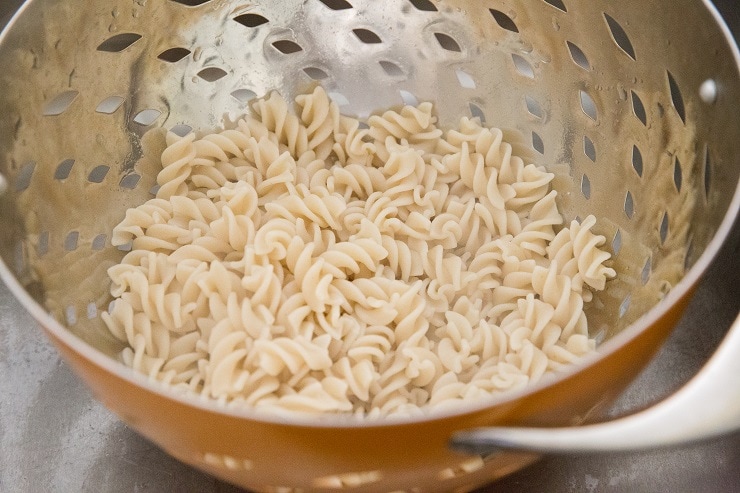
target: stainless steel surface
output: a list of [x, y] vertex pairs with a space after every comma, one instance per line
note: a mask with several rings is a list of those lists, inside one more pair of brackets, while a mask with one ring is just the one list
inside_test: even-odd
[[[686, 14], [678, 8], [661, 10], [660, 25], [642, 25], [655, 7], [633, 0], [613, 8], [606, 2], [572, 2], [567, 13], [541, 0], [511, 4], [495, 0], [486, 5], [449, 0], [433, 12], [420, 10], [409, 0], [389, 0], [382, 10], [357, 0], [349, 15], [318, 0], [256, 4], [246, 10], [239, 1], [205, 2], [191, 9], [177, 2], [96, 2], [88, 9], [74, 8], [68, 0], [28, 1], [0, 42], [1, 82], [0, 169], [13, 185], [2, 200], [0, 256], [30, 294], [62, 325], [111, 356], [120, 350], [98, 316], [109, 304], [107, 269], [124, 255], [109, 242], [112, 229], [127, 209], [150, 199], [156, 173], [153, 157], [162, 152], [163, 140], [156, 129], [187, 125], [200, 131], [244, 110], [243, 94], [261, 96], [274, 87], [289, 100], [315, 82], [310, 75], [322, 71], [321, 82], [346, 113], [360, 115], [410, 99], [435, 101], [441, 122], [450, 123], [462, 114], [481, 115], [496, 126], [515, 129], [524, 137], [518, 148], [555, 172], [560, 206], [567, 220], [593, 213], [599, 218], [598, 230], [607, 237], [618, 275], [587, 309], [593, 335], [607, 340], [655, 307], [653, 319], [677, 301], [712, 253], [711, 238], [727, 234], [722, 218], [732, 216], [740, 171], [734, 165], [740, 124], [729, 107], [740, 95], [736, 65], [717, 63], [734, 57], [720, 29], [695, 26], [714, 26], [714, 19], [698, 0], [680, 0], [695, 21], [685, 25], [691, 36], [671, 32]], [[699, 88], [708, 77], [719, 82], [718, 102], [706, 105], [699, 97]], [[375, 48], [350, 33], [357, 26], [374, 29], [383, 41]], [[246, 14], [263, 16], [264, 24], [250, 28], [235, 20]], [[709, 253], [680, 285], [686, 266], [692, 266], [707, 249]], [[395, 11], [400, 22], [388, 23], [385, 12]], [[651, 323], [647, 316], [637, 322], [635, 332]], [[175, 62], [174, 47], [189, 55]], [[686, 58], [695, 49], [705, 56]], [[162, 32], [163, 21], [173, 28]]]
[[[0, 293], [0, 369], [4, 376], [0, 383], [0, 491], [230, 491], [234, 490], [174, 461], [119, 423], [94, 401], [46, 343], [32, 321], [4, 289]], [[740, 488], [736, 472], [740, 462], [740, 441], [735, 436], [701, 446], [638, 456], [586, 457], [547, 460], [491, 487], [497, 491], [732, 491]], [[646, 405], [681, 383], [700, 366], [736, 313], [738, 299], [737, 246], [718, 259], [673, 339], [643, 379], [622, 402], [620, 410]], [[621, 194], [619, 203], [610, 208], [619, 211], [614, 222], [626, 233], [653, 219], [656, 233], [648, 241], [659, 242], [662, 217], [659, 210], [637, 207], [633, 219], [626, 219], [625, 198]], [[545, 157], [554, 161], [567, 157], [569, 153], [548, 144], [560, 139], [553, 134], [555, 126], [544, 117], [540, 123], [518, 117], [511, 123], [530, 134], [535, 130], [545, 142]], [[597, 195], [587, 199], [582, 178], [589, 164], [580, 152], [573, 174], [578, 176], [569, 213], [590, 210]], [[703, 173], [704, 148], [679, 148], [684, 164], [696, 162]], [[640, 177], [631, 177], [638, 188], [631, 189], [631, 202], [644, 204], [655, 188], [642, 186]], [[80, 302], [77, 294], [61, 293], [57, 311], [61, 319], [69, 302]], [[599, 152], [611, 148], [605, 137], [610, 130], [591, 133]], [[703, 189], [704, 176], [694, 177], [684, 174], [684, 187]], [[673, 106], [670, 90], [664, 90], [656, 96], [666, 112]], [[595, 175], [588, 179], [593, 193], [607, 193], [612, 182], [594, 183]], [[630, 144], [625, 168], [615, 174], [637, 173]], [[48, 150], [59, 160], [40, 161], [42, 166], [56, 166], [65, 152], [51, 145]], [[134, 117], [149, 104], [137, 108], [138, 100], [127, 102], [126, 115]], [[699, 207], [695, 213], [703, 216], [723, 208], [711, 203]], [[685, 130], [689, 135], [698, 132], [706, 142], [713, 130], [709, 127]], [[644, 255], [632, 263], [638, 279], [648, 257]], [[643, 162], [661, 162], [661, 157], [644, 148]], [[628, 100], [614, 103], [617, 112], [633, 111]], [[51, 221], [50, 225], [63, 239], [70, 229]], [[671, 140], [670, 133], [653, 127], [644, 131]], [[11, 84], [10, 94], [22, 94], [26, 82]], [[709, 181], [712, 186], [726, 186], [727, 181], [717, 174]], [[27, 160], [20, 159], [12, 176], [16, 180]], [[638, 93], [652, 82], [634, 81]], [[698, 242], [710, 232], [698, 230], [693, 238]], [[82, 32], [73, 26], [60, 25], [60, 31]], [[593, 130], [590, 123], [574, 123], [575, 128]], [[152, 94], [143, 94], [143, 103], [158, 101]], [[671, 185], [675, 179], [671, 162], [671, 173], [663, 181]], [[669, 57], [682, 57], [682, 51], [671, 49]], [[72, 111], [69, 121], [80, 121], [81, 115]], [[722, 141], [712, 150], [722, 156]], [[0, 10], [13, 8], [13, 2], [0, 5]], [[654, 257], [653, 270], [658, 270], [660, 257]], [[584, 144], [578, 138], [570, 152]], [[697, 112], [711, 112], [711, 108], [696, 107]], [[641, 128], [638, 116], [631, 131]], [[682, 232], [673, 230], [676, 237], [686, 239]], [[48, 98], [61, 93], [48, 89]], [[641, 36], [634, 44], [650, 42]], [[129, 171], [122, 162], [118, 173]], [[529, 113], [538, 113], [536, 106], [530, 105]], [[63, 242], [50, 246], [61, 251]], [[39, 225], [31, 221], [25, 227], [34, 228]], [[132, 2], [143, 8], [147, 1]], [[480, 103], [487, 115], [490, 107]], [[682, 201], [674, 199], [678, 211]], [[669, 11], [669, 17], [683, 14]], [[672, 221], [681, 215], [671, 213]], [[125, 147], [129, 142], [115, 141]], [[145, 191], [145, 179], [139, 189]], [[593, 88], [597, 95], [602, 89]]]
[[665, 400], [646, 410], [606, 422], [573, 427], [553, 428], [538, 428], [494, 427], [474, 429], [458, 433], [451, 438], [451, 446], [458, 450], [485, 455], [505, 450], [532, 451], [542, 453], [572, 453], [637, 451], [695, 443], [740, 431], [740, 391], [734, 388], [740, 371], [740, 360], [737, 356], [737, 351], [740, 346], [740, 316], [735, 321], [718, 349], [698, 374], [684, 387]]

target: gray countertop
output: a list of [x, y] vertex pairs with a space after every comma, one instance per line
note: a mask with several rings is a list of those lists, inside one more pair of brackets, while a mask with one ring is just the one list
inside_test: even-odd
[[[14, 299], [5, 286], [0, 284], [0, 448], [0, 492], [223, 492], [240, 491], [175, 461], [120, 422], [91, 396], [89, 392], [62, 361], [32, 320]], [[547, 458], [482, 490], [501, 493], [512, 492], [740, 492], [740, 433], [697, 445], [636, 454], [560, 456]], [[715, 349], [740, 309], [740, 226], [736, 225], [729, 240], [702, 282], [686, 314], [663, 349], [613, 409], [615, 415], [639, 409], [659, 400], [678, 388], [696, 373]], [[736, 0], [716, 1], [732, 28], [740, 28], [740, 11]], [[0, 18], [13, 9], [19, 0], [1, 0]]]

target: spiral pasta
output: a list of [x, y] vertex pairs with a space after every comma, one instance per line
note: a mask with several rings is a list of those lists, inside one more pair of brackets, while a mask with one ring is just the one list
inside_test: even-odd
[[372, 116], [366, 125], [342, 115], [319, 86], [311, 93], [297, 97], [297, 115], [277, 93], [253, 103], [254, 115], [240, 120], [234, 128], [202, 136], [168, 134], [155, 198], [127, 213], [112, 235], [113, 245], [131, 244], [131, 251], [109, 271], [114, 303], [102, 316], [111, 333], [126, 346], [120, 357], [125, 364], [180, 391], [197, 394], [230, 406], [247, 406], [272, 412], [349, 413], [366, 418], [424, 412], [521, 388], [554, 373], [594, 351], [596, 343], [589, 336], [584, 306], [617, 273], [606, 265], [610, 255], [600, 248], [606, 240], [591, 231], [597, 221], [591, 216], [565, 225], [550, 187], [553, 175], [515, 156], [500, 130], [483, 128], [478, 121], [463, 117], [457, 130], [439, 130], [430, 103]]

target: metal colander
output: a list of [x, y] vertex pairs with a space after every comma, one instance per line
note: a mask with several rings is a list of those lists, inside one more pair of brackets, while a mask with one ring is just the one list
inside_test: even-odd
[[[77, 356], [151, 394], [167, 395], [87, 347], [70, 341], [66, 329], [105, 354], [114, 355], [119, 349], [98, 317], [110, 301], [106, 269], [125, 254], [110, 244], [111, 231], [128, 209], [152, 197], [165, 128], [179, 133], [212, 130], [248, 111], [247, 101], [276, 89], [288, 100], [320, 83], [345, 114], [364, 118], [383, 108], [432, 100], [443, 127], [456, 124], [461, 116], [479, 117], [486, 125], [504, 128], [517, 153], [555, 173], [561, 211], [568, 220], [592, 214], [599, 218], [597, 232], [606, 236], [618, 275], [589, 307], [591, 334], [604, 341], [604, 355], [613, 354], [651, 330], [658, 342], [668, 331], [654, 328], [671, 323], [737, 215], [740, 129], [735, 109], [740, 93], [736, 51], [709, 2], [694, 0], [659, 2], [591, 0], [263, 0], [37, 0], [27, 2], [0, 39], [0, 108], [0, 255], [8, 269], [4, 277], [59, 344], [74, 348], [65, 353], [86, 380], [94, 379], [74, 360]], [[290, 470], [307, 457], [308, 434], [283, 447], [245, 444], [237, 451], [207, 449], [197, 441], [157, 434], [164, 424], [146, 425], [120, 398], [97, 394], [133, 426], [179, 458], [233, 482], [266, 491], [348, 488], [371, 491], [471, 488], [532, 460], [530, 456], [461, 457], [445, 450], [443, 440], [422, 454], [415, 443], [400, 444], [384, 458], [369, 444], [364, 452], [322, 455], [301, 470]], [[521, 411], [521, 421], [563, 424], [580, 421], [596, 405], [603, 407], [628, 379], [627, 370], [610, 384], [602, 382], [568, 411], [565, 403], [550, 406], [552, 418]], [[497, 421], [517, 422], [513, 396], [451, 415], [438, 434], [448, 436], [450, 429]], [[196, 411], [235, 420], [248, 430], [255, 418], [205, 407]], [[266, 465], [278, 451], [286, 455], [283, 470]], [[645, 350], [631, 375], [646, 361], [653, 349]], [[400, 424], [398, 440], [414, 440]], [[168, 395], [184, 409], [198, 406]], [[509, 415], [485, 413], [505, 406]], [[548, 386], [533, 393], [546, 396]]]

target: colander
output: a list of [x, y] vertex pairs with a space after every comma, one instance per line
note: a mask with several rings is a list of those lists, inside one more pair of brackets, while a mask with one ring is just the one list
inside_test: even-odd
[[[0, 274], [94, 394], [125, 422], [178, 459], [232, 483], [257, 491], [468, 491], [522, 467], [538, 457], [528, 452], [461, 454], [447, 448], [455, 432], [489, 426], [559, 426], [579, 424], [599, 416], [649, 360], [678, 319], [697, 282], [731, 228], [740, 203], [740, 123], [735, 110], [740, 94], [737, 51], [715, 9], [707, 1], [644, 2], [640, 0], [250, 0], [34, 0], [26, 2], [0, 37], [0, 108]], [[462, 116], [478, 117], [487, 125], [503, 127], [518, 153], [555, 173], [560, 207], [567, 220], [595, 214], [619, 276], [592, 303], [588, 313], [592, 335], [600, 341], [599, 353], [555, 379], [502, 397], [419, 418], [360, 423], [347, 417], [286, 419], [260, 416], [249, 410], [224, 409], [202, 399], [177, 395], [123, 366], [114, 356], [120, 350], [99, 319], [110, 302], [107, 269], [126, 253], [110, 244], [111, 231], [127, 209], [151, 198], [165, 129], [180, 133], [215, 129], [249, 110], [248, 101], [277, 89], [287, 100], [321, 83], [344, 114], [362, 118], [387, 107], [432, 100], [442, 125], [451, 127]]]

